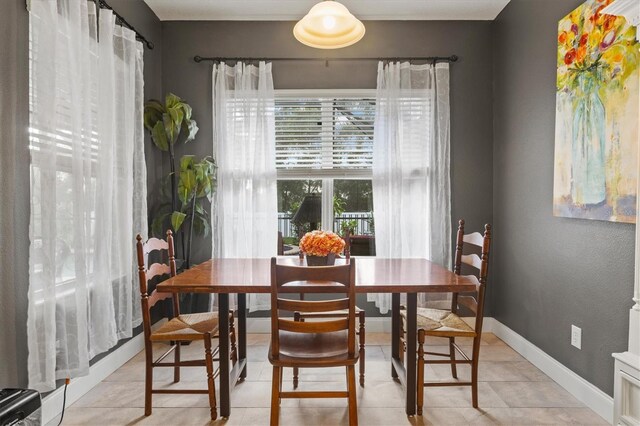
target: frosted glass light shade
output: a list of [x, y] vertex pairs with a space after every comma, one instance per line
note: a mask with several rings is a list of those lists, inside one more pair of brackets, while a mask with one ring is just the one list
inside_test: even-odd
[[323, 49], [335, 49], [349, 46], [361, 40], [365, 33], [365, 29], [364, 24], [353, 15], [349, 11], [346, 7], [337, 1], [327, 0], [319, 3], [312, 7], [307, 15], [300, 20], [295, 26], [293, 32], [296, 39], [307, 46]]

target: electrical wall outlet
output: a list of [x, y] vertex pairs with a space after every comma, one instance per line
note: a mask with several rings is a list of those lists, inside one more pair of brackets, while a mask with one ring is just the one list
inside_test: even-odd
[[581, 335], [582, 329], [574, 325], [572, 325], [571, 328], [571, 345], [579, 349], [581, 349]]

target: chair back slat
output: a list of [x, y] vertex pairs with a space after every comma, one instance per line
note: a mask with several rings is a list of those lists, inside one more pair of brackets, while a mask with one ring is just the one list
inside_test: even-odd
[[[176, 267], [172, 232], [169, 229], [166, 234], [168, 239], [164, 241], [157, 238], [152, 238], [143, 243], [140, 233], [136, 237], [136, 249], [138, 265], [139, 283], [141, 300], [143, 323], [143, 328], [146, 346], [151, 345], [150, 337], [151, 335], [151, 322], [150, 309], [160, 301], [171, 298], [173, 301], [173, 316], [179, 316], [179, 299], [177, 294], [173, 293], [161, 293], [154, 290], [149, 292], [148, 285], [150, 280], [159, 276], [168, 275], [172, 277], [176, 275]], [[156, 263], [149, 266], [149, 271], [146, 267], [148, 254], [155, 251], [168, 251], [168, 264]]]
[[[476, 232], [469, 234], [464, 233], [465, 220], [460, 220], [457, 234], [454, 271], [457, 275], [461, 275], [462, 264], [470, 265], [477, 270], [477, 274], [466, 276], [468, 278], [472, 278], [476, 283], [476, 290], [474, 295], [462, 295], [454, 294], [452, 298], [452, 310], [455, 314], [459, 306], [463, 306], [471, 310], [476, 316], [475, 332], [480, 335], [482, 331], [484, 300], [488, 275], [489, 257], [491, 242], [491, 225], [487, 224], [485, 225], [483, 234]], [[477, 251], [480, 249], [480, 255], [474, 253], [470, 254], [463, 254], [468, 246]]]
[[322, 266], [316, 267], [280, 265], [276, 264], [276, 280], [275, 285], [278, 287], [291, 283], [298, 283], [306, 281], [311, 284], [320, 286], [324, 284], [334, 286], [337, 284], [341, 284], [345, 286], [345, 294], [347, 291], [346, 287], [350, 285], [349, 278], [349, 270], [348, 265], [340, 266]]
[[469, 255], [462, 255], [461, 258], [461, 262], [465, 264], [473, 267], [480, 271], [482, 267], [482, 261], [480, 257], [476, 254], [471, 254]]
[[343, 299], [323, 301], [308, 301], [300, 300], [278, 299], [278, 309], [284, 311], [310, 313], [335, 311], [348, 309], [349, 305], [349, 299]]
[[477, 276], [475, 275], [465, 275], [461, 277], [463, 277], [474, 283], [472, 284], [475, 284], [477, 289], [481, 284]]
[[153, 279], [159, 276], [167, 275], [171, 276], [171, 269], [169, 265], [160, 263], [155, 263], [150, 265], [146, 273], [147, 282], [149, 282]]
[[279, 321], [279, 330], [280, 330], [298, 333], [326, 333], [344, 330], [348, 330], [349, 326], [349, 320], [346, 318], [336, 320], [324, 321], [297, 321], [280, 318]]
[[159, 301], [161, 301], [172, 298], [172, 293], [163, 292], [159, 292], [155, 290], [154, 289], [148, 297], [148, 308], [150, 309], [154, 307]]
[[478, 304], [476, 298], [472, 296], [458, 296], [458, 306], [464, 306], [475, 314], [477, 314], [478, 310]]
[[150, 238], [147, 242], [143, 243], [143, 253], [146, 254], [153, 252], [151, 251], [169, 250], [169, 247], [167, 241], [161, 239], [155, 238]]
[[[280, 331], [284, 331], [296, 333], [329, 333], [347, 330], [347, 351], [352, 357], [355, 353], [355, 259], [349, 259], [345, 265], [321, 267], [278, 265], [275, 256], [271, 261], [271, 297], [272, 357], [279, 358], [279, 339]], [[281, 317], [281, 311], [294, 312], [316, 312], [347, 309], [348, 315], [338, 320], [296, 321]], [[333, 293], [344, 293], [349, 297], [340, 299], [320, 301], [296, 300], [280, 298], [280, 293], [299, 293], [302, 297], [307, 293], [323, 292], [323, 289], [329, 289]]]
[[344, 293], [346, 292], [344, 285], [339, 283], [322, 281], [310, 281], [297, 281], [283, 284], [279, 288], [278, 292], [281, 294], [288, 293], [288, 294], [297, 293], [302, 296], [300, 300], [304, 300], [304, 293], [323, 293], [327, 294]]
[[478, 247], [482, 247], [484, 243], [484, 239], [483, 235], [478, 232], [473, 232], [475, 233], [463, 235], [463, 242], [467, 244], [471, 244], [476, 246]]

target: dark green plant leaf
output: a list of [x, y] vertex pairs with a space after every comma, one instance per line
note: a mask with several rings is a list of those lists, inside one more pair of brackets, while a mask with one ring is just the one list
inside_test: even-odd
[[165, 201], [158, 206], [155, 213], [155, 216], [159, 216], [158, 215], [171, 213], [172, 210], [170, 201]]
[[171, 215], [171, 224], [174, 232], [178, 232], [184, 221], [186, 217], [186, 214], [178, 211], [174, 211]]
[[[216, 186], [216, 168], [215, 160], [211, 157], [206, 157], [200, 160], [190, 155], [181, 158], [175, 173], [164, 178], [159, 192], [161, 200], [165, 201], [156, 210], [152, 224], [152, 234], [163, 238], [165, 230], [171, 227], [176, 232], [185, 227], [193, 226], [194, 233], [198, 235], [208, 235], [210, 231], [208, 204], [203, 203], [205, 197], [211, 200]], [[186, 142], [194, 140], [199, 130], [196, 121], [192, 119], [193, 112], [191, 107], [179, 97], [171, 92], [165, 96], [164, 103], [157, 100], [150, 100], [145, 104], [144, 119], [144, 125], [150, 132], [156, 146], [162, 151], [170, 151], [172, 168], [175, 162], [172, 146], [179, 140]], [[173, 211], [171, 198], [178, 198], [181, 203], [180, 211]], [[176, 194], [171, 194], [171, 181], [172, 177], [176, 183]]]
[[197, 194], [198, 198], [205, 197], [209, 198], [212, 193], [212, 181], [210, 176], [205, 177], [207, 178], [203, 178], [200, 182], [199, 180], [199, 185], [197, 190]]
[[167, 221], [171, 213], [166, 213], [158, 215], [153, 219], [151, 227], [152, 236], [163, 239]]
[[178, 130], [169, 113], [165, 113], [163, 116], [163, 120], [164, 128], [168, 142], [173, 145], [177, 139]]
[[165, 111], [164, 107], [159, 101], [155, 100], [150, 100], [145, 104], [144, 113], [144, 125], [147, 130], [152, 131], [158, 121], [162, 120], [162, 115]]
[[[194, 140], [198, 130], [197, 123], [191, 119], [192, 115], [192, 108], [179, 97], [172, 93], [168, 93], [165, 98], [165, 102], [164, 106], [159, 100], [150, 100], [145, 104], [144, 121], [145, 127], [159, 140], [155, 144], [163, 151], [167, 151], [183, 136], [184, 141], [187, 142]], [[158, 133], [157, 122], [162, 122], [166, 136], [163, 139]]]
[[155, 99], [151, 99], [145, 103], [145, 108], [152, 108], [162, 111], [164, 110], [164, 106], [161, 101]]
[[195, 174], [193, 169], [187, 169], [181, 171], [179, 178], [178, 187], [178, 194], [179, 198], [183, 205], [188, 203], [192, 198], [195, 194], [197, 185], [196, 180]]
[[196, 213], [194, 216], [193, 228], [196, 235], [204, 236], [208, 236], [210, 230], [210, 226], [208, 217]]
[[206, 172], [204, 163], [198, 163], [193, 165], [194, 173], [195, 171], [196, 179], [199, 181], [203, 180]]
[[205, 209], [204, 208], [200, 203], [196, 203], [195, 206], [196, 215], [197, 214], [203, 216], [208, 217], [208, 216]]
[[180, 170], [183, 171], [193, 168], [193, 167], [195, 163], [195, 156], [191, 155], [185, 155], [181, 158], [180, 163]]
[[182, 99], [176, 95], [172, 93], [168, 93], [165, 98], [165, 104], [167, 109], [173, 108], [176, 105], [182, 103]]
[[165, 131], [165, 127], [162, 121], [157, 121], [155, 126], [153, 128], [151, 136], [154, 143], [161, 151], [168, 151], [169, 148], [167, 139], [167, 135]]
[[167, 109], [168, 113], [170, 114], [171, 118], [174, 123], [174, 127], [177, 128], [181, 127], [183, 120], [184, 116], [184, 112], [181, 106], [181, 104], [178, 105]]

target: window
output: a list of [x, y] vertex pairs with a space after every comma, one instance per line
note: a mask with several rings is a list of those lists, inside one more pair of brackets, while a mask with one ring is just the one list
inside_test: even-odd
[[373, 234], [373, 210], [371, 187], [375, 106], [375, 91], [341, 91], [307, 90], [303, 91], [277, 91], [275, 116], [276, 138], [276, 165], [278, 177], [278, 210], [279, 230], [283, 235], [285, 243], [296, 244], [299, 237], [311, 228], [311, 223], [293, 223], [293, 217], [308, 194], [318, 194], [321, 199], [321, 219], [318, 225], [325, 229], [330, 228], [341, 234], [348, 228], [356, 234]]
[[[36, 304], [43, 304], [45, 282], [53, 278], [47, 275], [46, 263], [53, 263], [54, 281], [58, 290], [57, 297], [74, 295], [78, 270], [83, 269], [90, 286], [95, 265], [90, 260], [83, 264], [76, 264], [75, 239], [74, 229], [79, 222], [85, 224], [87, 242], [93, 242], [95, 234], [95, 208], [80, 210], [76, 204], [80, 187], [91, 193], [96, 193], [96, 169], [99, 147], [96, 117], [98, 113], [98, 90], [97, 81], [86, 81], [87, 73], [80, 74], [72, 65], [78, 60], [71, 49], [60, 49], [54, 56], [43, 47], [45, 43], [33, 39], [33, 28], [29, 30], [29, 112], [30, 116], [29, 145], [31, 156], [31, 239], [30, 261], [32, 265], [32, 282]], [[84, 46], [88, 49], [76, 54], [86, 61], [87, 69], [96, 70], [98, 62], [96, 28], [92, 27], [87, 34], [81, 34], [70, 29], [72, 36], [56, 31], [62, 41], [74, 37], [78, 40], [89, 37]], [[90, 93], [82, 98], [84, 114], [79, 121], [76, 103], [85, 91]], [[47, 219], [55, 215], [55, 226]], [[80, 174], [86, 175], [80, 183]], [[53, 250], [55, 259], [50, 259]], [[77, 157], [82, 157], [83, 161], [79, 162]], [[94, 251], [92, 245], [87, 250]], [[49, 211], [54, 206], [54, 212]]]

